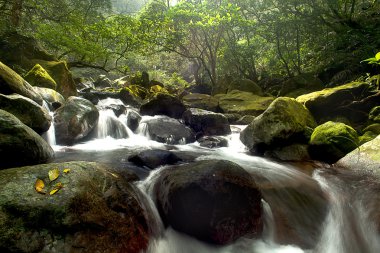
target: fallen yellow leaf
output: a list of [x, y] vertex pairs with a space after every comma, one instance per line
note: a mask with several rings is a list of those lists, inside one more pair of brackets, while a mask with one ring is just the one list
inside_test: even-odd
[[62, 171], [67, 174], [68, 173], [70, 172], [70, 169], [67, 168]]
[[52, 195], [59, 191], [59, 190], [63, 188], [63, 185], [60, 181], [59, 184], [58, 182], [50, 192], [49, 194]]
[[59, 191], [60, 190], [56, 188], [50, 191], [50, 195], [52, 195]]
[[43, 181], [44, 180], [38, 179], [37, 179], [35, 183], [35, 189], [38, 193], [45, 194], [46, 194], [46, 191], [44, 189], [45, 185]]
[[52, 181], [56, 180], [59, 176], [60, 173], [58, 169], [56, 168], [57, 169], [50, 170], [48, 173], [50, 181]]

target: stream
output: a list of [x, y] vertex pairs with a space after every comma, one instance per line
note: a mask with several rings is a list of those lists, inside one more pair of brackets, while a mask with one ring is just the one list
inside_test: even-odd
[[[71, 146], [60, 146], [55, 144], [53, 125], [45, 137], [55, 151], [55, 162], [75, 161], [75, 160], [99, 162], [121, 169], [127, 168], [135, 172], [141, 180], [135, 183], [145, 197], [146, 207], [154, 219], [150, 224], [154, 237], [150, 242], [146, 253], [303, 253], [380, 253], [380, 239], [375, 218], [379, 216], [379, 198], [372, 195], [379, 193], [380, 185], [372, 180], [370, 176], [364, 175], [358, 175], [353, 172], [338, 171], [318, 164], [311, 174], [305, 173], [293, 165], [283, 164], [263, 158], [249, 155], [239, 139], [239, 132], [246, 126], [231, 126], [232, 134], [228, 136], [228, 147], [210, 149], [202, 147], [197, 142], [184, 145], [168, 145], [151, 140], [142, 122], [136, 132], [132, 132], [127, 126], [125, 114], [117, 118], [112, 110], [102, 109], [100, 113], [99, 122], [94, 132], [95, 136], [90, 140]], [[270, 194], [270, 203], [263, 201], [264, 213], [264, 236], [260, 239], [242, 238], [227, 246], [215, 246], [207, 244], [169, 228], [165, 229], [154, 203], [152, 196], [152, 187], [157, 177], [164, 166], [152, 171], [148, 168], [135, 166], [127, 160], [129, 156], [144, 150], [157, 148], [170, 150], [179, 155], [193, 157], [197, 160], [210, 159], [222, 159], [231, 161], [238, 164], [255, 177], [259, 177], [284, 191], [275, 196]], [[296, 203], [301, 207], [293, 210], [294, 203], [286, 198], [294, 193], [289, 191], [290, 185], [302, 190], [304, 187], [312, 191], [317, 184], [328, 201], [325, 217], [321, 222], [314, 218], [323, 214], [309, 206], [309, 202]], [[287, 233], [280, 236], [276, 232], [276, 223], [272, 211], [277, 208], [283, 209], [289, 220], [293, 221], [302, 236], [302, 240], [314, 245], [312, 248], [302, 248], [293, 244], [277, 243], [286, 240]], [[309, 224], [320, 223], [321, 231], [314, 231], [308, 228]], [[114, 121], [118, 122], [115, 127]]]

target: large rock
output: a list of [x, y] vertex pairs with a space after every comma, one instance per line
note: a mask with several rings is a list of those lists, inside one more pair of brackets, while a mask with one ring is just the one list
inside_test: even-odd
[[32, 100], [23, 96], [17, 94], [9, 95], [4, 95], [0, 94], [0, 109], [4, 110], [14, 115], [26, 125], [28, 126], [38, 133], [42, 133], [47, 131], [51, 124], [52, 119], [47, 110]]
[[57, 86], [56, 82], [52, 78], [42, 66], [38, 64], [37, 64], [24, 76], [25, 80], [29, 82], [31, 85], [39, 87], [49, 88], [55, 90], [56, 90]]
[[[332, 88], [328, 88], [297, 97], [297, 101], [305, 105], [320, 124], [330, 120], [334, 120], [338, 117], [344, 116], [352, 122], [356, 122], [367, 121], [368, 113], [371, 108], [365, 109], [364, 107], [359, 110], [355, 107], [354, 101], [359, 101], [373, 94], [374, 87], [370, 84], [366, 82], [354, 82]], [[369, 107], [371, 103], [367, 103]]]
[[195, 141], [195, 135], [193, 131], [188, 127], [182, 124], [177, 120], [164, 116], [160, 116], [162, 117], [157, 117], [146, 120], [140, 122], [146, 124], [148, 134], [151, 139], [160, 142], [170, 144], [183, 144], [190, 143]]
[[375, 106], [377, 107], [372, 108], [369, 114], [369, 119], [373, 122], [380, 123], [380, 106]]
[[223, 113], [236, 113], [242, 115], [252, 115], [256, 116], [259, 115], [267, 109], [267, 108], [274, 99], [273, 97], [262, 97], [249, 92], [235, 90], [225, 94], [220, 94], [215, 96], [219, 101], [219, 106]]
[[[139, 199], [139, 192], [122, 176], [102, 165], [88, 162], [70, 162], [59, 164], [49, 164], [9, 169], [0, 171], [0, 249], [4, 252], [18, 252], [22, 253], [43, 252], [78, 252], [91, 253], [95, 252], [116, 253], [124, 252], [137, 253], [145, 250], [149, 241], [148, 222], [144, 216], [145, 212]], [[44, 180], [46, 194], [37, 193], [34, 186], [37, 179]], [[50, 182], [48, 176], [49, 171], [57, 168], [61, 175], [54, 181]], [[64, 187], [52, 195], [48, 193], [59, 183]], [[69, 173], [64, 173], [63, 169], [69, 169]]]
[[144, 104], [140, 107], [140, 111], [141, 115], [148, 115], [152, 116], [159, 115], [165, 115], [174, 118], [181, 118], [183, 113], [186, 109], [186, 108], [182, 102], [178, 99], [172, 96], [165, 94], [160, 93], [155, 97], [148, 102]]
[[13, 115], [0, 109], [0, 158], [1, 156], [0, 168], [5, 168], [37, 164], [46, 162], [54, 156], [54, 152], [52, 149], [41, 136], [36, 133]]
[[183, 113], [183, 119], [184, 123], [192, 128], [198, 136], [202, 136], [207, 135], [207, 136], [218, 135], [226, 135], [231, 133], [230, 126], [227, 118], [222, 114], [195, 108], [190, 108]]
[[160, 166], [167, 165], [172, 165], [180, 161], [182, 161], [182, 159], [172, 152], [167, 150], [158, 149], [155, 149], [151, 150], [146, 150], [139, 153], [135, 155], [130, 156], [127, 160], [139, 166], [145, 166], [151, 169], [154, 169]]
[[260, 86], [255, 82], [251, 80], [247, 79], [239, 79], [232, 81], [228, 86], [228, 92], [230, 92], [234, 90], [237, 90], [250, 92], [256, 95], [263, 96], [264, 94]]
[[27, 82], [18, 74], [14, 71], [5, 65], [1, 62], [0, 63], [0, 93], [7, 95], [9, 95], [13, 93], [16, 93], [29, 98], [31, 99], [40, 105], [42, 105], [43, 101], [42, 97], [37, 93], [36, 93], [31, 85]]
[[215, 244], [225, 244], [230, 243], [243, 236], [254, 237], [260, 237], [263, 229], [263, 223], [261, 198], [261, 194], [258, 190], [252, 177], [243, 169], [238, 165], [229, 161], [217, 160], [205, 160], [186, 165], [170, 167], [161, 172], [154, 186], [157, 207], [162, 218], [165, 224], [170, 226], [179, 231], [185, 233], [203, 241]]
[[309, 152], [312, 158], [317, 160], [324, 161], [330, 163], [334, 163], [348, 153], [358, 147], [359, 140], [357, 132], [351, 127], [343, 123], [329, 121], [315, 128], [310, 140]]
[[378, 136], [374, 139], [366, 143], [355, 149], [336, 162], [336, 165], [344, 167], [352, 170], [357, 171], [372, 173], [378, 177], [380, 177], [380, 136]]
[[56, 90], [66, 98], [70, 96], [75, 96], [77, 95], [77, 91], [76, 86], [71, 73], [68, 68], [67, 63], [64, 61], [51, 61], [35, 60], [36, 65], [37, 63], [41, 65], [49, 74], [55, 81], [57, 85], [57, 89]]
[[281, 96], [288, 96], [297, 92], [302, 92], [309, 93], [314, 91], [323, 89], [323, 82], [319, 79], [311, 74], [306, 73], [288, 79], [283, 82], [282, 82], [280, 91], [279, 91], [278, 95]]
[[218, 100], [210, 95], [197, 93], [193, 93], [191, 94], [185, 95], [182, 99], [184, 105], [190, 108], [198, 108], [214, 112], [218, 112]]
[[264, 113], [257, 117], [241, 132], [240, 137], [241, 140], [249, 149], [260, 153], [271, 147], [282, 146], [295, 143], [307, 143], [312, 132], [316, 125], [316, 123], [309, 111], [301, 104], [292, 98], [280, 97], [273, 102]]
[[56, 138], [57, 144], [66, 144], [70, 145], [77, 141], [78, 141], [87, 136], [93, 129], [97, 125], [99, 113], [96, 107], [89, 101], [85, 99], [77, 97], [69, 97], [66, 101], [64, 105], [56, 110], [54, 116], [55, 129], [56, 133]]
[[52, 89], [40, 87], [33, 87], [36, 92], [41, 95], [44, 100], [55, 109], [56, 109], [65, 103], [65, 100], [63, 96], [59, 93]]

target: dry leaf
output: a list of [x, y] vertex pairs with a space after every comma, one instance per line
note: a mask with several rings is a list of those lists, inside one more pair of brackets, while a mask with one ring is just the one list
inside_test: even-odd
[[58, 182], [50, 192], [49, 194], [52, 195], [59, 191], [59, 190], [63, 188], [63, 185], [60, 181], [59, 184]]
[[58, 169], [56, 168], [57, 169], [50, 170], [48, 173], [50, 181], [54, 181], [55, 180], [59, 177], [60, 173]]
[[50, 191], [50, 195], [52, 195], [59, 191], [60, 190], [56, 188]]
[[67, 168], [62, 171], [67, 174], [68, 173], [70, 172], [70, 169]]
[[43, 181], [44, 180], [38, 179], [37, 179], [35, 183], [35, 189], [38, 193], [45, 194], [46, 194], [46, 191], [44, 189], [45, 185]]

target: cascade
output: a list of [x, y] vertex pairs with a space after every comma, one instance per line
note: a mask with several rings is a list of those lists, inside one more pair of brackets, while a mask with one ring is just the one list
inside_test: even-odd
[[50, 109], [46, 101], [43, 101], [43, 108], [45, 108], [49, 113], [52, 119], [51, 124], [47, 132], [45, 132], [42, 136], [47, 142], [50, 146], [55, 146], [56, 144], [55, 130], [54, 121], [54, 112], [50, 110]]

